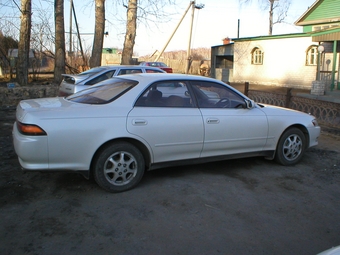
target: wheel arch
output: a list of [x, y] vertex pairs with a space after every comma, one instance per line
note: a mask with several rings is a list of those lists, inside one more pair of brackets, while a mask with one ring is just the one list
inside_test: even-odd
[[279, 144], [281, 138], [285, 132], [291, 128], [297, 128], [301, 130], [305, 137], [306, 141], [306, 145], [305, 149], [307, 149], [309, 145], [309, 136], [307, 128], [303, 125], [299, 124], [295, 124], [291, 125], [284, 130], [282, 132], [280, 136], [277, 140], [276, 144], [275, 149], [273, 152], [273, 155], [269, 157], [267, 157], [265, 158], [271, 160], [275, 158]]
[[308, 131], [306, 127], [300, 124], [294, 124], [290, 126], [289, 126], [284, 130], [282, 132], [280, 136], [277, 140], [275, 151], [274, 151], [272, 156], [265, 158], [271, 160], [275, 158], [277, 151], [279, 143], [280, 140], [284, 133], [291, 128], [297, 128], [303, 132], [305, 139], [306, 143], [305, 148], [306, 150], [309, 146], [310, 140]]
[[124, 142], [125, 142], [129, 143], [133, 145], [142, 153], [145, 163], [146, 170], [150, 168], [151, 162], [151, 155], [149, 150], [145, 144], [138, 140], [133, 138], [127, 137], [123, 138], [119, 138], [110, 140], [101, 145], [96, 151], [93, 156], [91, 160], [90, 169], [90, 174], [92, 177], [94, 163], [96, 159], [102, 150], [106, 147], [113, 143]]
[[285, 129], [282, 133], [279, 139], [278, 140], [277, 147], [278, 145], [278, 144], [283, 134], [288, 130], [292, 128], [296, 128], [300, 129], [303, 133], [305, 138], [306, 144], [305, 143], [305, 148], [306, 150], [309, 146], [310, 141], [309, 134], [308, 130], [307, 129], [304, 125], [300, 124], [294, 124], [290, 126]]

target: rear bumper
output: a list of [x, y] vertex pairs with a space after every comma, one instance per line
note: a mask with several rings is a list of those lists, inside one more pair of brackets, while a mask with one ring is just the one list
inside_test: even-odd
[[13, 143], [15, 151], [18, 156], [21, 167], [28, 170], [39, 170], [48, 169], [49, 165], [48, 164], [48, 140], [47, 136], [27, 136], [23, 135], [19, 132], [15, 123], [13, 126], [12, 137], [13, 135]]
[[71, 94], [60, 91], [59, 90], [58, 96], [61, 97], [65, 97], [71, 95]]

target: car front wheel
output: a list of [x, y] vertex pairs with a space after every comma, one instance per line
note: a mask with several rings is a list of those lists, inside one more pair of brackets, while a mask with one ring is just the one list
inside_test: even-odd
[[120, 192], [128, 190], [134, 188], [140, 181], [144, 173], [145, 167], [143, 155], [140, 152], [136, 147], [129, 143], [123, 142], [113, 143], [103, 148], [95, 160], [94, 165], [94, 178], [98, 185], [107, 191], [112, 192]]
[[280, 139], [277, 147], [276, 156], [276, 161], [281, 164], [286, 166], [291, 165], [298, 163], [301, 159], [304, 153], [306, 145], [306, 141], [305, 137], [303, 133], [300, 129], [296, 128], [291, 128], [286, 131], [283, 134]]

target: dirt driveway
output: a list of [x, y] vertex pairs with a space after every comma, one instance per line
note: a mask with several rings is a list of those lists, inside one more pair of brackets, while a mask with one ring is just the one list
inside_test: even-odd
[[302, 162], [294, 167], [284, 167], [260, 158], [253, 158], [173, 168], [168, 168], [147, 173], [138, 187], [125, 193], [111, 194], [102, 190], [92, 181], [88, 181], [76, 174], [66, 173], [22, 173], [12, 147], [11, 131], [14, 120], [14, 109], [0, 110], [0, 245], [2, 254], [149, 254], [300, 254], [316, 254], [333, 246], [340, 245], [340, 136], [323, 133], [320, 139], [320, 145], [308, 150]]

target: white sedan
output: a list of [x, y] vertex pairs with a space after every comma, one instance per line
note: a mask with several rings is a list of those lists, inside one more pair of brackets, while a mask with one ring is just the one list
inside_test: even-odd
[[[110, 192], [120, 192], [133, 188], [140, 182], [145, 170], [160, 168], [170, 166], [246, 157], [260, 156], [274, 160], [283, 165], [292, 165], [299, 162], [307, 148], [317, 145], [320, 129], [315, 118], [308, 114], [288, 109], [256, 103], [223, 82], [206, 77], [176, 74], [171, 75], [157, 74], [136, 74], [112, 78], [65, 98], [60, 97], [39, 99], [23, 100], [18, 104], [13, 132], [14, 147], [22, 167], [27, 170], [50, 171], [73, 171], [81, 173], [86, 177], [94, 176], [98, 185]], [[167, 89], [165, 96], [161, 90], [171, 85], [172, 90]], [[175, 88], [181, 89], [179, 94]]]

